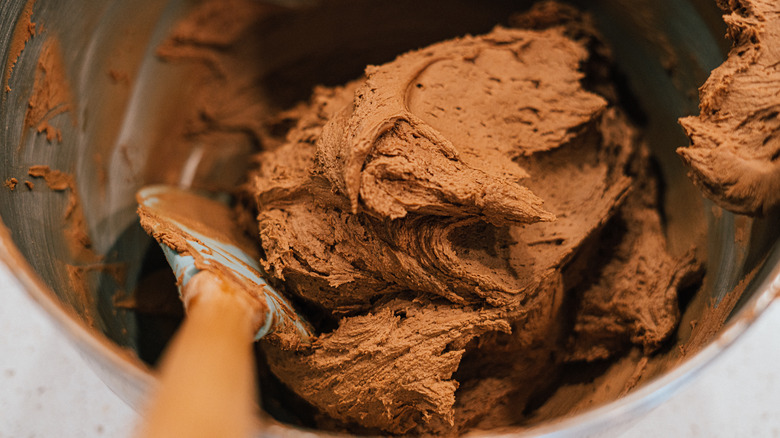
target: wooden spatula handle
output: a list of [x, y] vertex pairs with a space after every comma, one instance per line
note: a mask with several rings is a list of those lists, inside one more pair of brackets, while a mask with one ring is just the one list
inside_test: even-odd
[[220, 437], [241, 438], [250, 436], [253, 430], [256, 398], [255, 370], [252, 353], [253, 333], [253, 313], [240, 297], [230, 291], [216, 275], [202, 270], [189, 281], [186, 288], [194, 288], [195, 298], [189, 302], [186, 317], [164, 356], [160, 369], [160, 384], [147, 408], [144, 422], [141, 426], [138, 436], [144, 438], [187, 437], [191, 438]]

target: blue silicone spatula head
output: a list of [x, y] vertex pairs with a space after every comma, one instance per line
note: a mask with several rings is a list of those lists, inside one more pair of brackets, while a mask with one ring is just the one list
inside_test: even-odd
[[176, 277], [181, 297], [186, 307], [192, 297], [184, 294], [185, 288], [192, 277], [202, 270], [208, 270], [228, 284], [234, 293], [243, 294], [247, 303], [257, 311], [258, 328], [256, 338], [270, 337], [289, 346], [309, 343], [313, 337], [312, 328], [294, 308], [287, 298], [272, 287], [263, 278], [263, 272], [258, 262], [259, 258], [256, 244], [244, 234], [235, 223], [230, 208], [224, 203], [195, 192], [164, 185], [146, 186], [137, 193], [138, 211], [143, 228], [160, 244]]

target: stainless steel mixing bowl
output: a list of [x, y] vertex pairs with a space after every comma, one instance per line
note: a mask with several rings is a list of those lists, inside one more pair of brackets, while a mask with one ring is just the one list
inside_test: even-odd
[[[0, 52], [3, 66], [16, 63], [4, 73], [11, 91], [3, 92], [0, 107], [0, 180], [14, 177], [25, 180], [29, 166], [42, 164], [73, 174], [94, 251], [103, 257], [100, 263], [121, 267], [121, 275], [75, 258], [68, 247], [62, 222], [68, 194], [41, 188], [0, 189], [0, 259], [10, 267], [25, 288], [65, 331], [108, 386], [128, 403], [137, 407], [153, 380], [149, 365], [162, 346], [154, 330], [170, 333], [171, 325], [142, 319], [133, 311], [115, 305], [117, 297], [135, 289], [151, 244], [136, 222], [134, 192], [144, 184], [177, 179], [188, 157], [168, 163], [170, 174], [148, 176], [143, 170], [161, 143], [157, 135], [166, 124], [167, 103], [187, 92], [177, 85], [182, 69], [156, 60], [153, 50], [174, 23], [192, 4], [187, 1], [160, 2], [156, 0], [72, 2], [37, 1], [32, 5], [36, 32], [19, 53], [13, 48], [28, 24], [23, 20], [26, 0], [7, 0], [0, 4]], [[702, 200], [687, 179], [673, 148], [687, 144], [676, 118], [697, 112], [696, 89], [725, 55], [724, 26], [713, 0], [592, 0], [579, 5], [591, 12], [612, 48], [626, 84], [641, 109], [636, 111], [659, 163], [666, 186], [664, 202], [670, 248], [678, 253], [688, 247], [702, 224], [706, 224], [707, 281], [699, 294], [718, 303], [749, 272], [755, 273], [727, 323], [703, 349], [623, 397], [600, 407], [535, 427], [524, 433], [554, 436], [578, 436], [618, 429], [665, 400], [745, 331], [780, 291], [780, 249], [778, 243], [778, 218], [748, 219], [724, 213], [714, 214], [711, 203]], [[44, 43], [52, 38], [60, 42], [74, 107], [50, 120], [62, 132], [62, 141], [51, 143], [24, 123], [35, 76], [36, 63]], [[487, 2], [434, 2], [407, 25], [414, 27], [426, 22], [430, 33], [405, 33], [403, 44], [412, 48], [430, 39], [489, 29], [492, 11], [519, 5], [499, 0]], [[287, 64], [306, 59], [317, 49], [315, 41], [307, 41], [276, 59], [269, 59], [269, 74], [281, 72]], [[455, 5], [467, 11], [461, 21], [437, 20], [437, 10]], [[376, 27], [374, 40], [393, 42], [401, 37], [389, 27]], [[397, 2], [374, 2], [368, 13], [380, 15], [399, 6]], [[268, 421], [266, 432], [285, 434], [291, 427]], [[75, 288], [69, 266], [80, 266], [82, 288]], [[323, 25], [340, 26], [329, 14], [320, 15]], [[360, 0], [336, 0], [343, 8], [363, 4]]]

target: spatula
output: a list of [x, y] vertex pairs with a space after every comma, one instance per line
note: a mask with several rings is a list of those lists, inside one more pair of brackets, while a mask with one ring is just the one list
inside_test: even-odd
[[296, 345], [309, 343], [313, 335], [311, 327], [295, 310], [290, 302], [263, 280], [256, 245], [242, 233], [232, 219], [231, 211], [226, 204], [193, 191], [158, 185], [146, 187], [137, 193], [138, 210], [142, 226], [161, 246], [176, 276], [181, 298], [187, 311], [187, 316], [164, 356], [160, 369], [161, 379], [156, 394], [147, 408], [145, 421], [139, 433], [140, 437], [170, 437], [175, 436], [198, 437], [245, 437], [252, 433], [256, 398], [252, 346], [253, 341], [267, 336], [292, 348]]

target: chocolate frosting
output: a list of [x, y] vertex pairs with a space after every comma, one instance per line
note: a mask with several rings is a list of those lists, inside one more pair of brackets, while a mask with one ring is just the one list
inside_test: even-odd
[[[616, 107], [581, 86], [580, 66], [589, 56], [582, 44], [567, 37], [563, 28], [534, 31], [498, 27], [488, 35], [455, 39], [402, 55], [386, 65], [368, 67], [364, 78], [341, 87], [316, 89], [311, 101], [279, 116], [295, 124], [278, 148], [259, 154], [251, 185], [259, 213], [257, 218], [267, 272], [284, 282], [286, 290], [340, 318], [337, 329], [321, 335], [311, 348], [294, 351], [264, 346], [272, 371], [291, 389], [330, 416], [341, 421], [391, 433], [440, 432], [518, 422], [517, 414], [562, 361], [604, 359], [636, 343], [650, 354], [677, 327], [677, 288], [698, 266], [693, 259], [677, 260], [667, 253], [660, 218], [655, 208], [654, 185], [635, 131]], [[490, 407], [510, 399], [517, 403], [512, 415], [496, 418]], [[565, 302], [577, 308], [573, 331], [567, 333]], [[594, 250], [600, 261], [588, 263]]]
[[737, 213], [761, 215], [780, 203], [780, 105], [780, 73], [777, 68], [780, 56], [776, 43], [780, 37], [780, 5], [773, 1], [747, 0], [718, 1], [720, 6], [731, 13], [724, 16], [728, 29], [728, 34], [734, 43], [727, 60], [713, 72], [700, 90], [700, 115], [682, 118], [680, 122], [691, 140], [690, 147], [677, 149], [679, 154], [690, 169], [690, 177], [705, 195], [727, 209]]
[[[283, 29], [267, 5], [250, 0], [201, 3], [157, 51], [166, 61], [190, 62], [196, 77], [191, 105], [181, 105], [183, 122], [166, 150], [188, 150], [206, 143], [211, 151], [229, 144], [226, 135], [242, 135], [261, 148], [243, 191], [252, 206], [241, 210], [241, 224], [258, 235], [262, 248], [260, 259], [271, 281], [295, 299], [319, 333], [310, 345], [291, 346], [262, 340], [260, 346], [272, 374], [301, 399], [316, 409], [317, 427], [373, 434], [450, 434], [529, 423], [537, 413], [559, 415], [579, 402], [551, 397], [565, 367], [578, 368], [603, 359], [643, 363], [668, 339], [680, 320], [676, 292], [700, 275], [700, 263], [690, 255], [677, 258], [667, 251], [655, 177], [639, 135], [618, 106], [608, 48], [600, 41], [588, 18], [573, 8], [547, 1], [506, 21], [524, 29], [499, 27], [483, 36], [464, 36], [400, 55], [393, 61], [365, 68], [364, 76], [340, 86], [316, 87], [309, 100], [281, 111], [269, 97], [276, 89], [264, 85], [273, 55], [298, 40], [262, 45], [257, 39], [319, 31], [319, 27]], [[274, 74], [290, 80], [310, 74], [325, 84], [333, 69], [351, 76], [346, 56], [330, 56], [327, 49], [365, 43], [378, 51], [379, 41], [348, 37], [333, 43], [316, 37], [315, 54]], [[325, 1], [302, 17], [336, 11], [338, 19], [351, 12], [362, 27], [371, 25], [356, 11], [375, 2]], [[384, 22], [404, 34], [401, 22]], [[618, 389], [606, 391], [602, 399], [618, 396]]]

